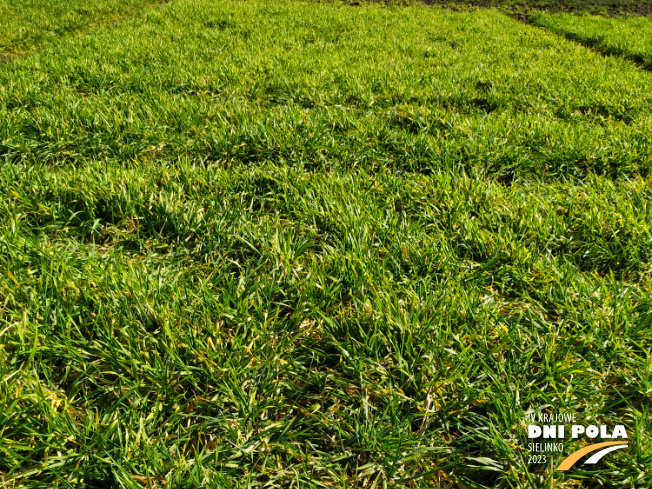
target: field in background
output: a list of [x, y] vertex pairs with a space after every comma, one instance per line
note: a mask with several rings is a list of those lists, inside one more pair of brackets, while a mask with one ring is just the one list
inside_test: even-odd
[[572, 40], [576, 40], [605, 54], [620, 56], [640, 64], [647, 70], [652, 70], [652, 19], [648, 17], [607, 18], [598, 16], [579, 16], [562, 13], [554, 14], [539, 12], [531, 16], [530, 20], [533, 24], [561, 34]]
[[[457, 12], [428, 6], [394, 7], [286, 2], [183, 0], [80, 36], [64, 36], [0, 67], [0, 476], [7, 487], [45, 488], [344, 487], [440, 488], [647, 487], [652, 485], [650, 428], [652, 303], [652, 191], [651, 185], [652, 77], [622, 57], [603, 56], [553, 32], [521, 23], [495, 10]], [[581, 465], [564, 474], [528, 462], [525, 413], [542, 408], [570, 412], [601, 424], [626, 424], [630, 437], [628, 453], [613, 453], [594, 468]], [[564, 18], [565, 27], [588, 19]]]
[[[449, 8], [497, 8], [509, 14], [525, 19], [528, 13], [544, 10], [550, 12], [569, 12], [583, 14], [587, 13], [596, 15], [615, 16], [629, 15], [648, 16], [652, 14], [652, 2], [637, 0], [423, 0], [429, 4], [439, 5]], [[360, 3], [355, 0], [346, 0], [352, 3]]]
[[160, 0], [0, 0], [0, 61], [12, 55], [20, 54], [28, 49], [47, 41], [51, 41], [56, 38], [101, 24], [103, 25], [120, 20], [141, 10], [146, 6], [160, 3]]
[[11, 160], [63, 165], [88, 161], [131, 162], [221, 161], [231, 164], [270, 161], [313, 169], [390, 169], [426, 174], [446, 169], [496, 177], [504, 181], [529, 176], [552, 180], [596, 173], [613, 177], [647, 175], [652, 161], [652, 78], [624, 60], [602, 57], [553, 34], [523, 25], [496, 11], [461, 13], [424, 7], [394, 9], [299, 5], [277, 7], [216, 4], [203, 15], [195, 2], [183, 2], [119, 26], [45, 47], [40, 53], [5, 67], [0, 73], [0, 154]]

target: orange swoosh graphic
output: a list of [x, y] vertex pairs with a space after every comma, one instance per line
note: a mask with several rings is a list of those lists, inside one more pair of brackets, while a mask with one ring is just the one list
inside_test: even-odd
[[614, 445], [621, 445], [624, 443], [621, 441], [619, 442], [606, 442], [595, 444], [590, 445], [583, 448], [573, 453], [561, 462], [561, 463], [556, 470], [564, 471], [570, 469], [580, 458], [589, 453], [598, 450], [598, 449]]

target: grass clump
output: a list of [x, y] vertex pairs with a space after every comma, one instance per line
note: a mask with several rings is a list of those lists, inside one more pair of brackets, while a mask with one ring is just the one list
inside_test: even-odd
[[[0, 68], [0, 476], [7, 487], [44, 488], [447, 487], [646, 487], [652, 483], [650, 441], [651, 223], [649, 76], [624, 60], [604, 58], [566, 40], [493, 11], [455, 12], [426, 7], [392, 8], [287, 2], [221, 2], [189, 0], [164, 6], [117, 26], [55, 43]], [[627, 425], [630, 447], [593, 468], [579, 465], [564, 474], [528, 461], [525, 412], [554, 408], [597, 423]]]

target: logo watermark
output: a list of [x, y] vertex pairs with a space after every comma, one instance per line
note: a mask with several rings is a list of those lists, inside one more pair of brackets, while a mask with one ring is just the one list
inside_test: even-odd
[[624, 425], [611, 426], [599, 424], [587, 424], [578, 422], [576, 413], [551, 413], [540, 412], [526, 414], [528, 444], [527, 449], [530, 454], [528, 463], [548, 463], [548, 456], [555, 454], [563, 454], [566, 440], [586, 439], [600, 441], [577, 450], [569, 455], [557, 466], [556, 470], [563, 471], [569, 470], [585, 455], [594, 454], [582, 463], [588, 465], [595, 464], [608, 454], [614, 451], [628, 447], [628, 435]]

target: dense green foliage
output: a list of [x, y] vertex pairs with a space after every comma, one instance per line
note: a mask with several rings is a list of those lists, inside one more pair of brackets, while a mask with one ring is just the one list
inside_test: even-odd
[[578, 16], [567, 14], [555, 14], [540, 12], [531, 16], [532, 23], [559, 33], [595, 48], [606, 54], [618, 55], [642, 64], [648, 69], [652, 69], [652, 19], [648, 17], [627, 17], [610, 18], [586, 15]]
[[66, 34], [84, 29], [95, 24], [107, 24], [134, 13], [146, 6], [159, 2], [159, 0], [0, 0], [0, 61], [5, 57], [21, 52], [42, 42], [60, 37]]
[[392, 9], [302, 5], [292, 7], [182, 2], [130, 22], [49, 47], [0, 71], [0, 155], [14, 161], [66, 164], [90, 160], [113, 161], [174, 161], [183, 156], [194, 160], [232, 162], [273, 161], [315, 169], [352, 168], [386, 168], [424, 173], [443, 168], [496, 175], [509, 181], [521, 175], [582, 178], [592, 172], [610, 175], [647, 175], [652, 159], [652, 79], [626, 62], [589, 53], [585, 49], [491, 11], [463, 14], [426, 8]]
[[[427, 7], [388, 8], [299, 3], [183, 0], [81, 37], [63, 39], [0, 68], [0, 475], [9, 487], [170, 487], [520, 487], [648, 487], [652, 484], [650, 435], [652, 300], [652, 187], [649, 182], [652, 78], [625, 60], [602, 57], [574, 43], [492, 11], [454, 12]], [[613, 453], [594, 468], [579, 465], [566, 474], [528, 463], [525, 412], [550, 408], [607, 424], [625, 423], [630, 436], [628, 453]]]

